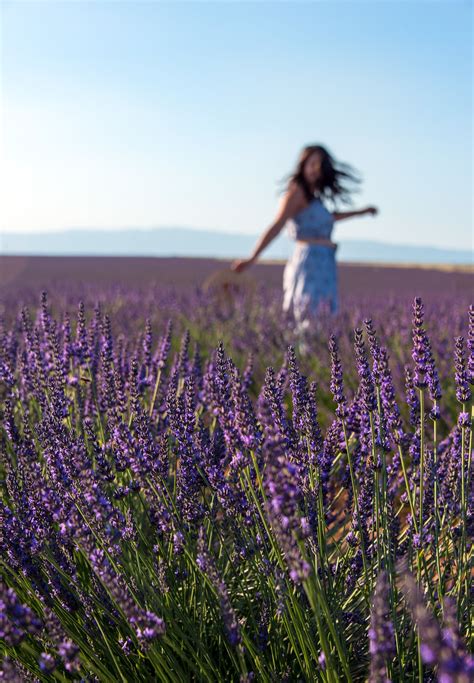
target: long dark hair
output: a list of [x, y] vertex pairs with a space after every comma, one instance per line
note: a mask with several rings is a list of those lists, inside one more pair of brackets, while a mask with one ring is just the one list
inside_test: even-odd
[[[281, 182], [286, 182], [286, 186], [282, 191], [288, 188], [292, 181], [298, 183], [303, 190], [309, 203], [317, 195], [322, 199], [327, 198], [331, 200], [336, 209], [337, 199], [346, 204], [353, 204], [350, 192], [360, 192], [358, 188], [348, 188], [341, 183], [341, 179], [345, 178], [354, 183], [361, 183], [362, 179], [358, 173], [351, 165], [343, 162], [336, 161], [326, 148], [318, 144], [306, 146], [301, 150], [295, 171], [284, 177]], [[315, 192], [312, 193], [305, 179], [303, 172], [305, 162], [316, 151], [322, 154], [321, 175], [317, 181]]]

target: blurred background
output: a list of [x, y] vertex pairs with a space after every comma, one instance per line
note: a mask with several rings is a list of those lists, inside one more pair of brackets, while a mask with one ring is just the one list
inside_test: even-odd
[[[2, 254], [240, 257], [249, 254], [259, 234], [270, 225], [277, 211], [283, 177], [293, 170], [301, 147], [311, 143], [322, 143], [337, 159], [353, 164], [363, 177], [362, 191], [354, 195], [354, 208], [375, 204], [380, 210], [378, 217], [364, 216], [336, 223], [334, 239], [339, 242], [338, 260], [360, 262], [472, 264], [472, 4], [469, 0], [419, 1], [244, 2], [72, 1], [57, 2], [1, 0], [1, 161], [0, 250]], [[293, 247], [284, 233], [263, 254], [263, 259], [286, 259]]]

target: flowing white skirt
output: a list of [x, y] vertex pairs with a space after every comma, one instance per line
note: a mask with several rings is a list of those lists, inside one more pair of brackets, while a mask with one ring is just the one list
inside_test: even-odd
[[338, 312], [338, 283], [337, 264], [335, 256], [336, 249], [329, 246], [296, 242], [295, 250], [285, 266], [283, 277], [283, 310], [293, 312], [296, 323], [300, 326], [312, 316], [325, 309], [333, 313]]

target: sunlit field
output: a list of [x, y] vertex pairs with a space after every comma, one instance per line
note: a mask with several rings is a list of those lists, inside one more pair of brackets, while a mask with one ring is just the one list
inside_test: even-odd
[[333, 318], [323, 309], [302, 337], [281, 309], [281, 265], [257, 265], [253, 290], [225, 291], [201, 286], [219, 263], [201, 260], [119, 259], [74, 259], [4, 259], [1, 300], [0, 359], [0, 532], [2, 681], [279, 681], [468, 682], [473, 680], [472, 635], [473, 441], [474, 317], [472, 272], [340, 265], [341, 311]]

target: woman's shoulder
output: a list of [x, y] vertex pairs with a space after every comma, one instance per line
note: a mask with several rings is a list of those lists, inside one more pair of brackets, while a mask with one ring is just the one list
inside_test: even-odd
[[303, 198], [305, 197], [304, 191], [301, 185], [294, 179], [292, 179], [288, 184], [287, 192], [290, 193], [294, 194], [296, 196]]
[[296, 180], [291, 180], [288, 185], [286, 193], [288, 199], [296, 209], [301, 210], [307, 206], [308, 202], [304, 191], [300, 184]]

